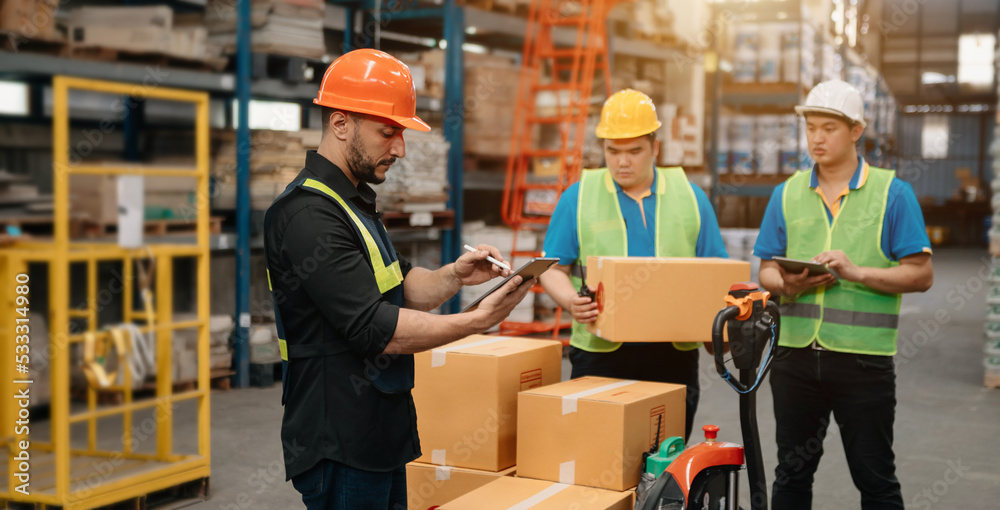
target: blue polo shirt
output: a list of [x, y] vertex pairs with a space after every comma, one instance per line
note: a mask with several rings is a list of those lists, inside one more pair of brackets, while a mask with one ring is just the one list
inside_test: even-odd
[[[897, 178], [892, 180], [889, 188], [886, 214], [884, 219], [881, 246], [883, 253], [893, 261], [897, 261], [907, 256], [922, 253], [931, 253], [930, 243], [925, 227], [923, 215], [916, 197], [910, 184]], [[782, 196], [785, 182], [775, 187], [766, 210], [754, 250], [754, 254], [764, 260], [770, 260], [776, 256], [785, 256], [787, 249], [786, 223], [782, 203]], [[819, 184], [815, 166], [811, 175], [810, 186], [823, 200], [826, 206], [827, 218], [831, 223], [841, 204], [850, 191], [858, 189], [867, 181], [870, 166], [859, 156], [859, 165], [847, 188], [832, 200], [825, 196]]]
[[[579, 182], [573, 184], [563, 192], [553, 213], [545, 239], [543, 249], [546, 257], [559, 257], [559, 265], [572, 265], [579, 257], [579, 240], [577, 219], [579, 196]], [[627, 195], [619, 185], [615, 183], [618, 198], [627, 233], [628, 256], [643, 257], [655, 256], [656, 186], [657, 173], [654, 173], [654, 179], [650, 189], [650, 193], [641, 199], [642, 207], [640, 208], [639, 202]], [[715, 213], [705, 193], [698, 187], [689, 183], [695, 194], [700, 214], [701, 222], [696, 248], [696, 257], [728, 257], [721, 235]]]

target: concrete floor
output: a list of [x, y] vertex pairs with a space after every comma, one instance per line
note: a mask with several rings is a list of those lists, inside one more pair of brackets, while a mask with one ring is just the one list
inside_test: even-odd
[[[904, 298], [900, 336], [900, 353], [896, 358], [898, 377], [896, 435], [897, 466], [907, 507], [918, 509], [1000, 509], [1000, 468], [993, 461], [1000, 458], [1000, 391], [982, 388], [982, 356], [985, 296], [989, 286], [981, 276], [989, 262], [983, 250], [939, 250], [935, 256], [935, 285], [930, 292]], [[280, 509], [301, 508], [299, 496], [284, 478], [279, 439], [281, 413], [279, 387], [213, 393], [212, 405], [212, 499], [189, 508], [204, 510]], [[814, 510], [859, 509], [859, 497], [848, 472], [839, 437], [832, 428], [816, 480]], [[701, 356], [703, 394], [696, 424], [712, 423], [722, 427], [721, 438], [741, 443], [736, 394], [717, 377], [708, 356]], [[774, 426], [770, 389], [765, 385], [760, 391], [758, 416], [768, 479], [772, 480], [776, 453], [773, 444]], [[568, 362], [564, 362], [564, 379], [568, 372]], [[741, 499], [748, 500], [744, 486]]]

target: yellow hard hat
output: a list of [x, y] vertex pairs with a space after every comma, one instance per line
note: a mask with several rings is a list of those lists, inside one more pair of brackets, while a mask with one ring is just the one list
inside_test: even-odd
[[596, 129], [596, 137], [603, 139], [628, 139], [650, 134], [660, 128], [662, 124], [657, 117], [655, 106], [651, 98], [641, 92], [631, 89], [624, 89], [614, 94], [606, 100], [602, 109], [600, 122]]

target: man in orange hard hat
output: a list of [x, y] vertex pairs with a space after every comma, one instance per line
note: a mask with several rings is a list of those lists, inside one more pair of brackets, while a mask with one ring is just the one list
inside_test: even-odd
[[655, 132], [661, 127], [652, 100], [642, 92], [626, 89], [614, 94], [605, 102], [595, 134], [602, 140], [607, 168], [584, 171], [579, 182], [572, 185], [562, 194], [552, 217], [544, 243], [545, 256], [560, 258], [555, 271], [548, 271], [539, 278], [543, 287], [563, 309], [571, 311], [574, 320], [569, 354], [573, 378], [589, 375], [687, 384], [686, 436], [690, 434], [699, 398], [698, 365], [698, 343], [613, 343], [587, 332], [585, 324], [596, 321], [598, 308], [591, 298], [578, 295], [586, 275], [587, 256], [680, 257], [727, 257], [714, 211], [704, 192], [689, 182], [681, 168], [658, 168], [654, 165], [660, 145]]
[[382, 51], [363, 49], [345, 54], [328, 67], [315, 102], [323, 111], [323, 134], [319, 149], [306, 155], [305, 168], [269, 208], [265, 217], [265, 257], [275, 310], [283, 368], [283, 405], [282, 436], [286, 473], [309, 510], [394, 510], [406, 507], [405, 464], [420, 456], [415, 407], [410, 393], [414, 378], [413, 354], [486, 330], [504, 319], [530, 288], [517, 276], [482, 302], [476, 311], [455, 315], [428, 314], [466, 285], [479, 284], [508, 272], [487, 261], [487, 255], [503, 260], [497, 248], [486, 245], [435, 271], [414, 267], [396, 253], [377, 212], [372, 184], [382, 183], [395, 159], [405, 157], [404, 129], [431, 130], [415, 113], [416, 95], [408, 67]]

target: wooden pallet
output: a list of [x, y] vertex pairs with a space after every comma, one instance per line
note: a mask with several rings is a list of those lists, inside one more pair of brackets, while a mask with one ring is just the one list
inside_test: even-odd
[[[387, 211], [383, 212], [383, 223], [387, 229], [401, 229], [434, 227], [444, 229], [451, 229], [454, 225], [454, 211], [450, 210], [444, 211], [428, 212], [424, 213], [418, 212], [413, 213], [396, 211]], [[431, 225], [426, 224], [426, 215], [430, 215]]]
[[228, 62], [227, 58], [217, 58], [195, 59], [153, 52], [138, 52], [115, 48], [76, 46], [68, 47], [67, 56], [78, 59], [143, 64], [157, 66], [207, 71], [222, 71]]
[[0, 31], [0, 50], [15, 53], [39, 53], [60, 56], [65, 56], [67, 46], [64, 40], [51, 39], [31, 38], [14, 32], [6, 31]]
[[[197, 220], [177, 219], [169, 219], [167, 220], [148, 220], [144, 222], [144, 236], [157, 236], [193, 234], [197, 231]], [[82, 222], [81, 235], [85, 237], [104, 237], [116, 235], [118, 227], [117, 223], [110, 223], [104, 224], [92, 222]], [[223, 217], [214, 216], [209, 219], [210, 234], [220, 234], [222, 229]]]

